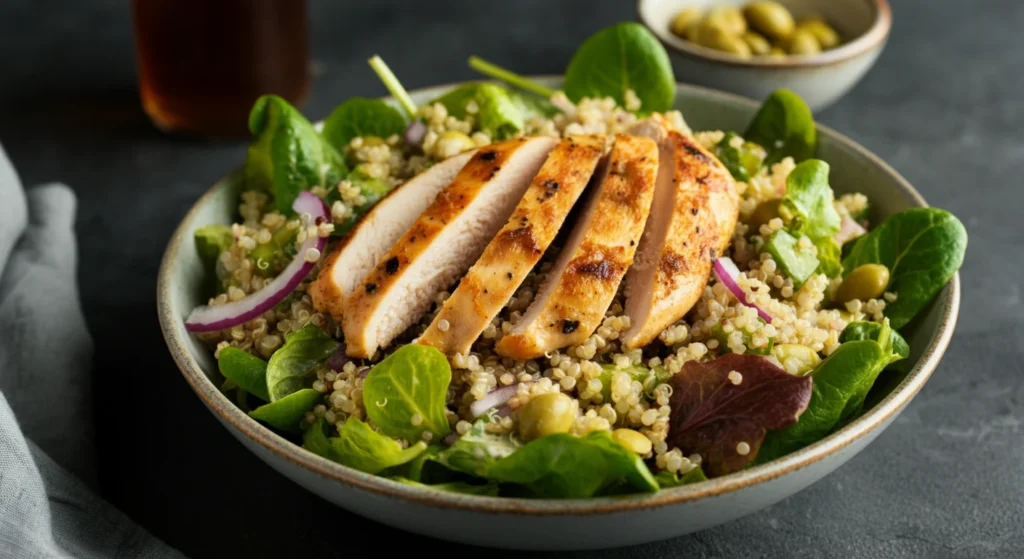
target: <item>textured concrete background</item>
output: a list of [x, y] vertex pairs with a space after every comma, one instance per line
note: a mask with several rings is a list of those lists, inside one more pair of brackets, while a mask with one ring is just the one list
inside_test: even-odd
[[[1021, 265], [1024, 158], [1024, 53], [1019, 39], [1024, 23], [1024, 4], [1015, 0], [896, 0], [893, 38], [874, 69], [847, 97], [817, 117], [886, 159], [918, 188], [931, 204], [953, 210], [969, 228], [970, 246], [962, 273], [964, 300], [956, 335], [940, 369], [894, 425], [857, 458], [813, 487], [765, 511], [707, 532], [647, 546], [587, 555], [609, 557], [1024, 557], [1024, 372]], [[402, 533], [346, 513], [295, 486], [251, 455], [215, 422], [179, 375], [164, 346], [155, 318], [155, 274], [166, 240], [189, 205], [228, 168], [243, 161], [244, 143], [175, 140], [154, 132], [138, 108], [129, 14], [124, 1], [6, 0], [0, 9], [0, 138], [27, 183], [57, 180], [70, 184], [79, 195], [80, 278], [85, 312], [97, 346], [94, 370], [104, 495], [163, 539], [195, 557], [333, 555], [356, 539], [379, 554], [395, 544], [457, 553], [481, 552]], [[347, 96], [385, 93], [364, 61], [379, 52], [409, 88], [471, 78], [465, 59], [472, 52], [525, 73], [559, 73], [579, 41], [600, 27], [634, 17], [633, 2], [315, 2], [313, 52], [320, 69], [306, 114], [319, 119]]]

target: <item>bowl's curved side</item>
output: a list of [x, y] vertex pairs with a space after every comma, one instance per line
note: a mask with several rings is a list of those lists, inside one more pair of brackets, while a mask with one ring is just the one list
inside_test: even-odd
[[[193, 206], [172, 237], [161, 263], [157, 288], [159, 321], [171, 353], [187, 381], [222, 424], [260, 458], [307, 489], [352, 511], [412, 531], [465, 542], [513, 547], [582, 548], [589, 542], [598, 547], [650, 541], [707, 527], [736, 518], [775, 502], [815, 482], [857, 453], [883, 430], [917, 393], [934, 370], [952, 335], [959, 306], [959, 276], [954, 277], [927, 311], [912, 340], [915, 365], [895, 388], [862, 416], [827, 438], [778, 460], [703, 483], [643, 495], [576, 500], [536, 500], [480, 497], [425, 490], [353, 470], [312, 454], [251, 419], [220, 392], [211, 380], [219, 375], [212, 356], [184, 330], [183, 317], [198, 303], [202, 274], [191, 238], [194, 228], [212, 222], [230, 221], [241, 173], [235, 172], [214, 186]], [[826, 127], [821, 127], [822, 157], [831, 162], [837, 190], [861, 190], [875, 200], [875, 219], [909, 207], [926, 205], [923, 199], [897, 172], [862, 147]], [[679, 86], [679, 102], [694, 129], [710, 127], [740, 129], [758, 105], [743, 97], [692, 86]], [[509, 538], [495, 536], [492, 522], [497, 518], [538, 535], [534, 543], [519, 541], [518, 530], [502, 530]], [[431, 98], [450, 86], [444, 85], [414, 92], [416, 102]], [[547, 76], [538, 80], [557, 87], [559, 78]]]

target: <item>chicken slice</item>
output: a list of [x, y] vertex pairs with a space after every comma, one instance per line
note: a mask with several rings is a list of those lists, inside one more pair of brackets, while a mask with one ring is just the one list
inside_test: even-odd
[[602, 135], [568, 136], [552, 151], [503, 228], [486, 247], [480, 258], [460, 281], [458, 286], [417, 342], [435, 347], [446, 354], [468, 353], [473, 343], [505, 305], [552, 242], [570, 211], [594, 174], [605, 148], [606, 137]]
[[466, 272], [507, 219], [558, 140], [550, 137], [533, 137], [503, 141], [479, 149], [447, 188], [441, 191], [430, 205], [381, 260], [361, 281], [360, 285], [343, 303], [342, 324], [347, 354], [351, 357], [371, 357], [378, 348], [387, 346], [425, 313], [439, 291], [448, 287]]
[[623, 276], [631, 264], [651, 206], [658, 166], [658, 145], [649, 138], [617, 134], [611, 151], [596, 180], [571, 234], [533, 302], [512, 330], [499, 341], [495, 350], [502, 356], [519, 360], [535, 358], [548, 352], [582, 342], [597, 329], [613, 299]]
[[409, 228], [434, 199], [439, 192], [451, 183], [473, 155], [473, 150], [450, 157], [437, 163], [395, 189], [371, 208], [325, 260], [317, 277], [309, 286], [308, 291], [315, 309], [319, 312], [328, 313], [340, 324], [344, 299], [350, 295], [381, 258]]
[[[649, 344], [667, 327], [683, 317], [699, 299], [710, 275], [713, 261], [728, 245], [738, 212], [738, 198], [732, 178], [720, 163], [708, 153], [690, 136], [644, 122], [634, 127], [631, 131], [653, 137], [659, 141], [660, 166], [652, 210], [633, 265], [625, 277], [626, 314], [630, 319], [630, 326], [620, 338], [626, 348], [632, 349]], [[712, 203], [717, 198], [719, 206]]]

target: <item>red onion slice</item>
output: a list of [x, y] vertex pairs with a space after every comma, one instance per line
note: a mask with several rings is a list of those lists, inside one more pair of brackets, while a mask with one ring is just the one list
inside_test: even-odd
[[404, 142], [408, 145], [419, 147], [423, 141], [427, 132], [426, 126], [422, 120], [418, 119], [414, 119], [408, 126], [403, 135]]
[[847, 215], [843, 215], [841, 221], [841, 227], [839, 232], [834, 236], [834, 240], [841, 246], [848, 241], [852, 239], [860, 236], [866, 233], [866, 229]]
[[[317, 261], [310, 262], [305, 258], [312, 248], [321, 254], [326, 244], [326, 239], [316, 234], [308, 237], [299, 248], [295, 257], [283, 271], [275, 279], [258, 291], [240, 300], [217, 306], [199, 306], [192, 311], [185, 322], [186, 330], [193, 332], [204, 332], [221, 330], [245, 323], [271, 309], [293, 291], [315, 265]], [[325, 203], [318, 197], [307, 191], [301, 191], [292, 206], [293, 210], [301, 216], [309, 215], [311, 221], [303, 220], [303, 224], [329, 219], [329, 212]]]
[[474, 419], [484, 414], [489, 410], [505, 404], [512, 396], [516, 395], [519, 383], [505, 386], [494, 389], [481, 399], [474, 402], [470, 405], [470, 413]]
[[768, 323], [772, 323], [772, 317], [762, 309], [756, 305], [750, 302], [746, 293], [740, 286], [738, 282], [740, 271], [732, 260], [726, 256], [715, 260], [713, 266], [715, 275], [741, 303], [749, 307], [756, 309], [759, 317]]

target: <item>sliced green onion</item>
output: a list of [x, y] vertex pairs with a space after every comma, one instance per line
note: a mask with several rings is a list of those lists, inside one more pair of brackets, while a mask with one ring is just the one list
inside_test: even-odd
[[511, 85], [547, 98], [551, 97], [556, 91], [534, 81], [493, 64], [475, 56], [470, 56], [469, 61], [469, 66], [483, 74], [507, 83]]
[[398, 102], [406, 112], [410, 118], [414, 118], [417, 111], [417, 107], [405, 89], [383, 60], [377, 55], [375, 55], [368, 60], [370, 66], [377, 74], [389, 92]]

